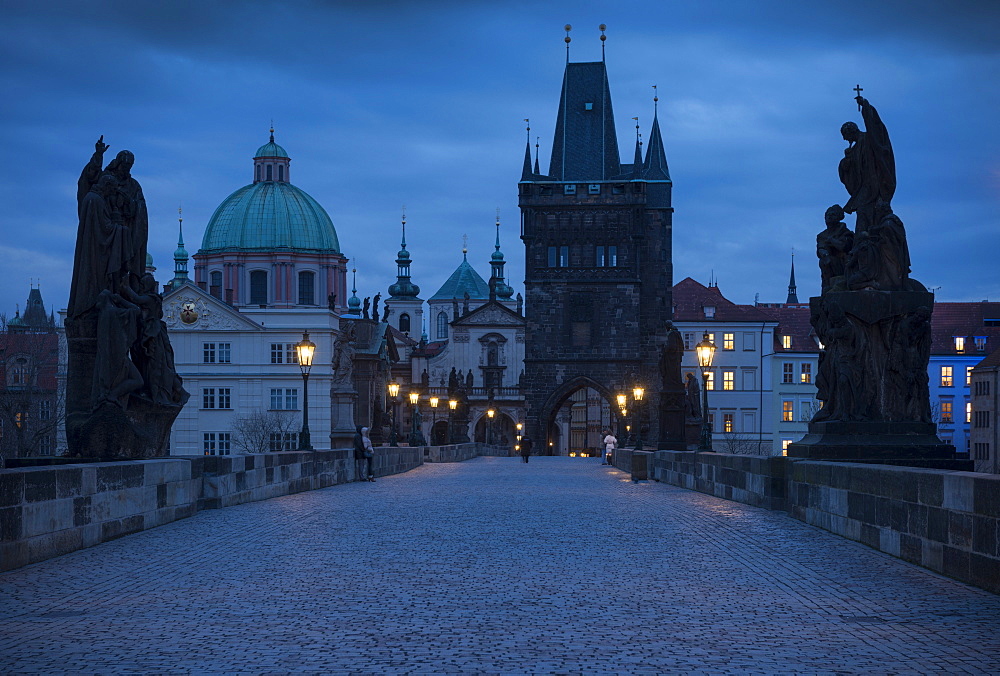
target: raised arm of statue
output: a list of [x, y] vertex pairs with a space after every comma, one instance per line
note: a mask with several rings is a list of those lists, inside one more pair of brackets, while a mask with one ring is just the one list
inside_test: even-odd
[[87, 164], [84, 168], [78, 181], [78, 215], [79, 215], [83, 199], [96, 183], [102, 171], [104, 153], [110, 147], [103, 142], [103, 134], [95, 144], [95, 151]]
[[893, 152], [887, 129], [875, 108], [864, 97], [857, 97], [861, 106], [861, 111], [865, 126], [866, 141], [876, 162], [879, 185], [877, 198], [890, 204], [896, 187], [896, 173]]

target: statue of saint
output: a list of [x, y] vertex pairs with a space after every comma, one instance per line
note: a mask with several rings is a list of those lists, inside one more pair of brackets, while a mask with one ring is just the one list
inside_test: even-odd
[[138, 294], [124, 284], [121, 290], [123, 296], [137, 306], [141, 312], [141, 324], [138, 341], [132, 347], [132, 360], [138, 368], [144, 382], [144, 395], [157, 404], [176, 406], [183, 406], [191, 396], [183, 388], [183, 381], [176, 371], [173, 350], [169, 340], [166, 325], [162, 320], [162, 297], [157, 290], [157, 283], [151, 274], [145, 273], [140, 281], [141, 286]]
[[690, 372], [686, 374], [685, 391], [685, 414], [688, 419], [697, 420], [701, 419], [701, 408], [700, 385], [697, 378], [694, 374]]
[[370, 319], [370, 311], [371, 301], [370, 297], [366, 297], [363, 302], [363, 319]]
[[834, 290], [841, 289], [846, 271], [847, 258], [853, 247], [854, 233], [843, 223], [844, 211], [840, 205], [833, 205], [825, 212], [825, 219], [826, 229], [817, 235], [817, 252], [822, 282], [822, 293]]
[[355, 343], [356, 330], [354, 324], [350, 321], [337, 338], [334, 350], [334, 361], [335, 369], [332, 383], [336, 386], [352, 386], [352, 380], [354, 356], [356, 352]]
[[880, 200], [890, 205], [896, 186], [896, 177], [894, 157], [887, 130], [874, 107], [864, 98], [859, 95], [857, 99], [867, 131], [862, 132], [854, 122], [845, 122], [841, 128], [842, 137], [849, 143], [839, 164], [840, 179], [851, 196], [843, 208], [846, 213], [857, 213], [857, 220], [855, 231], [858, 236], [867, 231], [876, 221], [876, 205]]
[[379, 322], [379, 303], [381, 296], [379, 291], [375, 296], [373, 301], [372, 308], [372, 318], [375, 322]]
[[683, 340], [680, 333], [669, 319], [665, 324], [667, 331], [666, 340], [660, 351], [659, 367], [663, 391], [680, 391], [684, 386], [681, 377], [681, 364], [684, 348]]

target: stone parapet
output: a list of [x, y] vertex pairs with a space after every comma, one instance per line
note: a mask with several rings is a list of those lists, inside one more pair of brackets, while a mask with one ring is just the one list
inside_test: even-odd
[[660, 451], [655, 454], [651, 477], [659, 481], [713, 495], [719, 497], [773, 510], [784, 510], [786, 506], [786, 476], [788, 459], [780, 456], [752, 456], [690, 451]]

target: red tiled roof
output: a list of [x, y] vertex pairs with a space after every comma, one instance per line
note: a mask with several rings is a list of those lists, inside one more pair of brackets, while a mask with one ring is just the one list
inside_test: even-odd
[[1000, 366], [1000, 348], [998, 348], [976, 365], [976, 368], [994, 368]]
[[429, 342], [423, 348], [418, 347], [411, 352], [411, 357], [423, 357], [430, 358], [438, 355], [447, 345], [449, 341], [436, 341], [434, 342]]
[[[972, 355], [979, 354], [986, 355], [1000, 347], [1000, 302], [935, 302], [931, 319], [932, 329], [932, 354], [959, 354]], [[965, 337], [965, 351], [960, 353], [956, 350], [954, 337]], [[984, 350], [976, 350], [975, 337], [987, 337]], [[994, 325], [986, 326], [987, 321]]]
[[[784, 307], [773, 307], [759, 308], [761, 312], [769, 315], [780, 324], [775, 331], [773, 348], [775, 352], [817, 352], [819, 348], [814, 336], [814, 332], [810, 322], [810, 308], [801, 306], [788, 306]], [[783, 346], [781, 336], [791, 336], [791, 346], [787, 350]]]
[[[707, 287], [688, 277], [673, 286], [674, 321], [743, 321], [752, 322], [773, 321], [770, 317], [752, 305], [737, 305], [725, 298], [717, 287]], [[715, 308], [714, 317], [706, 317], [704, 309], [707, 305]]]

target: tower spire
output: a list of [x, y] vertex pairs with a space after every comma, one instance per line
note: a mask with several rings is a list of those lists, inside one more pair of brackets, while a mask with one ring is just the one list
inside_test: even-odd
[[566, 32], [566, 35], [564, 39], [566, 46], [566, 63], [569, 64], [569, 54], [570, 48], [571, 38], [569, 34], [572, 28], [571, 24], [566, 24], [564, 28]]
[[406, 222], [405, 204], [402, 210], [401, 225], [402, 229], [401, 248], [397, 254], [397, 281], [388, 288], [391, 299], [416, 299], [420, 291], [419, 287], [411, 283], [410, 270], [411, 257], [406, 248], [405, 230]]
[[523, 167], [521, 181], [531, 180], [533, 174], [531, 164], [530, 139], [530, 120], [526, 117], [524, 120], [527, 125], [526, 130], [526, 147]]
[[175, 274], [173, 279], [170, 283], [170, 288], [175, 289], [188, 281], [188, 254], [183, 241], [183, 226], [182, 207], [178, 206], [178, 245], [173, 257], [175, 262]]
[[605, 60], [605, 49], [606, 35], [604, 34], [606, 29], [606, 25], [602, 23], [599, 27], [600, 32], [601, 30], [600, 42], [601, 40], [602, 58], [602, 62], [606, 61]]
[[540, 174], [538, 155], [539, 155], [539, 141], [540, 137], [536, 136], [535, 153], [534, 172], [536, 175]]
[[786, 304], [798, 304], [799, 302], [797, 296], [794, 269], [794, 249], [792, 252], [790, 277], [788, 289], [788, 295], [786, 300]]
[[509, 300], [513, 294], [513, 289], [505, 283], [505, 274], [504, 270], [505, 264], [504, 255], [501, 251], [500, 246], [499, 234], [500, 228], [500, 210], [498, 206], [496, 213], [496, 220], [495, 225], [496, 229], [495, 250], [491, 257], [491, 276], [490, 283], [491, 293], [503, 301]]
[[348, 310], [346, 314], [360, 317], [361, 313], [361, 302], [356, 293], [356, 265], [352, 267], [352, 295], [348, 302]]
[[654, 117], [648, 143], [642, 175], [644, 179], [656, 181], [670, 181], [669, 171], [666, 159], [665, 152], [658, 121], [658, 102], [657, 85], [652, 85], [654, 92]]

